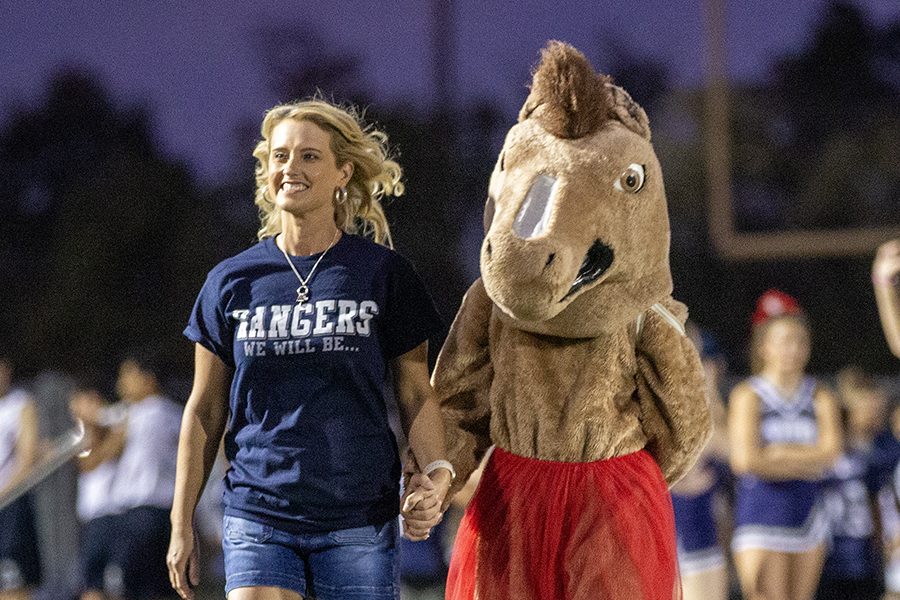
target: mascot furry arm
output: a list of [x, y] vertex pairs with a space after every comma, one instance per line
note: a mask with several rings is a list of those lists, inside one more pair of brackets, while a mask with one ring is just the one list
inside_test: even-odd
[[440, 368], [436, 367], [431, 382], [440, 396], [449, 459], [454, 465], [457, 475], [445, 499], [444, 508], [448, 506], [453, 497], [464, 485], [491, 445], [490, 428], [491, 413], [490, 402], [490, 388], [493, 375], [493, 366], [490, 358], [488, 325], [492, 311], [492, 303], [484, 291], [482, 280], [478, 279], [467, 292], [439, 355]]

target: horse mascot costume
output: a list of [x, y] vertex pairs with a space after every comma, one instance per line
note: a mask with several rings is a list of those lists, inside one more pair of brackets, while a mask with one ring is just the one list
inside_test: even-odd
[[711, 426], [701, 364], [696, 349], [684, 334], [685, 307], [671, 298], [672, 283], [668, 260], [670, 234], [661, 169], [651, 144], [647, 116], [627, 93], [593, 70], [582, 53], [561, 42], [549, 42], [516, 125], [509, 132], [490, 181], [480, 262], [482, 277], [469, 288], [434, 367], [433, 384], [440, 397], [450, 459], [458, 474], [446, 503], [493, 448], [457, 536], [448, 579], [448, 600], [548, 600], [552, 599], [667, 600], [681, 598], [672, 508], [668, 488], [692, 465], [709, 436]]

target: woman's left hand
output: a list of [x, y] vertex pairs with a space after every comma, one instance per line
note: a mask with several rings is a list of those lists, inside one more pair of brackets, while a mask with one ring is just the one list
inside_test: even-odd
[[404, 520], [404, 536], [413, 541], [420, 541], [428, 538], [431, 529], [441, 521], [443, 514], [440, 509], [446, 492], [446, 487], [441, 492], [426, 474], [416, 473], [410, 479], [408, 488], [401, 501], [401, 514]]

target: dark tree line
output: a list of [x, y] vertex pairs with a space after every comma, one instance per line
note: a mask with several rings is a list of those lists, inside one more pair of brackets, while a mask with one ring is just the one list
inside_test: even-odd
[[[253, 244], [258, 223], [253, 202], [253, 150], [259, 123], [245, 123], [237, 136], [244, 160], [233, 168], [234, 178], [212, 190], [200, 189], [188, 168], [163, 156], [151, 136], [152, 114], [142, 107], [118, 106], [90, 73], [64, 71], [53, 76], [42, 102], [19, 110], [0, 127], [0, 348], [14, 354], [23, 375], [56, 368], [88, 378], [110, 377], [124, 348], [149, 342], [167, 348], [175, 376], [189, 376], [192, 349], [181, 333], [205, 275], [215, 263]], [[857, 8], [831, 3], [804, 53], [776, 60], [766, 83], [733, 91], [734, 195], [739, 226], [745, 231], [899, 223], [900, 196], [900, 23], [881, 30], [871, 27]], [[665, 178], [672, 225], [672, 265], [677, 297], [687, 303], [695, 320], [718, 335], [735, 370], [745, 370], [749, 319], [756, 298], [771, 286], [796, 296], [809, 312], [814, 328], [813, 371], [830, 372], [850, 361], [884, 373], [897, 370], [882, 338], [869, 281], [870, 257], [735, 263], [718, 258], [709, 242], [706, 221], [702, 90], [673, 90], [662, 66], [621, 53], [608, 65], [594, 65], [614, 76], [648, 111]], [[489, 178], [505, 131], [516, 120], [490, 104], [439, 106], [432, 110], [379, 103], [367, 94], [362, 57], [330, 45], [307, 29], [258, 30], [260, 59], [278, 103], [323, 93], [327, 98], [366, 107], [366, 119], [387, 133], [405, 171], [407, 194], [385, 205], [397, 248], [412, 260], [428, 284], [448, 325], [473, 275], [471, 264], [477, 261], [481, 217]], [[527, 72], [523, 69], [522, 100], [526, 95]]]
[[4, 182], [0, 196], [3, 217], [0, 232], [0, 265], [6, 283], [0, 290], [4, 310], [0, 322], [0, 343], [14, 355], [24, 373], [52, 367], [90, 378], [111, 370], [127, 347], [149, 342], [173, 347], [173, 361], [179, 362], [185, 353], [173, 342], [188, 313], [182, 299], [198, 279], [208, 245], [202, 236], [208, 219], [187, 168], [163, 158], [152, 140], [149, 115], [144, 110], [116, 107], [91, 75], [73, 71], [55, 75], [42, 104], [18, 113], [4, 125], [0, 139], [0, 166]]
[[[65, 70], [53, 76], [41, 103], [19, 110], [0, 129], [0, 273], [6, 285], [0, 285], [0, 348], [15, 356], [22, 375], [53, 368], [77, 375], [92, 383], [109, 380], [124, 350], [148, 343], [166, 349], [174, 377], [189, 377], [192, 347], [181, 333], [206, 274], [217, 262], [254, 244], [259, 223], [253, 202], [254, 164], [251, 153], [258, 135], [258, 123], [246, 124], [239, 135], [244, 157], [235, 177], [210, 191], [200, 191], [188, 168], [163, 156], [151, 136], [152, 115], [139, 107], [116, 106], [91, 73]], [[282, 46], [277, 68], [268, 70], [279, 103], [323, 93], [323, 83], [333, 87], [329, 99], [365, 107], [365, 120], [386, 131], [403, 169], [407, 193], [385, 204], [396, 247], [413, 261], [433, 292], [439, 309], [449, 325], [470, 278], [459, 266], [457, 241], [472, 210], [479, 222], [493, 156], [488, 141], [494, 129], [495, 112], [478, 108], [470, 115], [437, 111], [430, 114], [370, 102], [357, 81], [358, 57], [328, 53], [295, 30], [296, 46]], [[471, 117], [479, 128], [468, 136], [465, 156], [457, 154], [459, 132]], [[261, 33], [262, 50], [271, 36], [290, 36], [292, 31]]]

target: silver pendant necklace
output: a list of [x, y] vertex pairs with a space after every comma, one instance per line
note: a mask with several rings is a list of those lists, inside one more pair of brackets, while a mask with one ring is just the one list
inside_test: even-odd
[[338, 229], [330, 245], [319, 257], [310, 271], [309, 275], [305, 279], [301, 276], [287, 253], [285, 248], [280, 248], [291, 269], [294, 273], [300, 282], [300, 286], [297, 289], [297, 304], [301, 304], [305, 302], [309, 299], [309, 290], [308, 283], [312, 277], [318, 265], [327, 253], [336, 242], [340, 234], [340, 229]]

